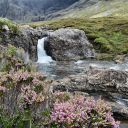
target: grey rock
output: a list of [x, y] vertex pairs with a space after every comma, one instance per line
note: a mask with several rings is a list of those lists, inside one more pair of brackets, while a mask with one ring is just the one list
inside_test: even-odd
[[115, 63], [118, 64], [122, 64], [123, 62], [119, 60], [115, 60]]
[[50, 33], [50, 34], [46, 41], [47, 42], [46, 44], [50, 46], [48, 50], [47, 48], [46, 51], [50, 51], [51, 52], [50, 54], [54, 60], [60, 60], [58, 61], [67, 60], [84, 59], [90, 57], [94, 57], [95, 55], [95, 53], [92, 44], [89, 43], [86, 36], [85, 35], [84, 31], [76, 29], [66, 29], [62, 28]]
[[5, 49], [7, 48], [0, 45], [0, 71], [2, 69], [6, 61], [6, 58], [5, 60], [4, 55], [7, 49]]
[[85, 97], [89, 97], [89, 94], [84, 92], [78, 91], [74, 91], [74, 94], [77, 95], [81, 95]]
[[9, 31], [9, 29], [7, 25], [3, 25], [2, 28], [3, 31]]
[[109, 101], [105, 102], [106, 104], [112, 108], [112, 110], [114, 118], [118, 119], [122, 119], [120, 120], [124, 119], [128, 119], [128, 107], [124, 106], [114, 102], [107, 102]]

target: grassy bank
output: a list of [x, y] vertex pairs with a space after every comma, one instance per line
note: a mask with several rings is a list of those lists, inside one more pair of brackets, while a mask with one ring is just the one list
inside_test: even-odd
[[128, 17], [104, 17], [100, 18], [70, 18], [57, 20], [49, 21], [36, 22], [30, 23], [26, 23], [29, 25], [33, 27], [43, 26], [47, 25], [50, 27], [47, 29], [51, 29], [56, 30], [63, 27], [64, 28], [69, 28], [67, 27], [74, 28], [75, 28], [83, 30], [90, 41], [94, 46], [96, 50], [100, 52], [101, 54], [99, 58], [112, 58], [116, 56], [117, 55], [126, 54], [128, 50]]
[[17, 33], [19, 32], [19, 28], [18, 25], [11, 21], [5, 18], [1, 18], [0, 16], [0, 32], [4, 31], [2, 29], [3, 24], [4, 25], [7, 25], [9, 28], [10, 29], [14, 32]]

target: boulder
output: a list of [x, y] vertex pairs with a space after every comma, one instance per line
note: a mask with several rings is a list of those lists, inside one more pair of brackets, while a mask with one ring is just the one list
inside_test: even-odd
[[48, 42], [46, 43], [45, 44], [45, 48], [47, 53], [55, 60], [60, 60], [58, 61], [67, 60], [84, 59], [90, 57], [94, 57], [95, 55], [95, 53], [92, 44], [89, 43], [86, 36], [85, 35], [84, 31], [76, 29], [67, 29], [61, 28], [63, 29], [59, 29], [53, 32], [51, 32], [49, 36], [45, 42]]

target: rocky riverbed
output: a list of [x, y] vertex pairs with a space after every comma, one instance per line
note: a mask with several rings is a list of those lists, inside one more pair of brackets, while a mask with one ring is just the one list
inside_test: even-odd
[[[64, 91], [68, 89], [71, 93], [75, 92], [86, 96], [93, 96], [96, 100], [99, 98], [104, 99], [105, 103], [112, 107], [112, 110], [114, 114], [115, 119], [122, 120], [128, 120], [128, 103], [127, 98], [128, 100], [127, 89], [127, 74], [128, 76], [127, 67], [127, 62], [123, 65], [118, 63], [119, 64], [115, 64], [115, 62], [109, 61], [100, 61], [92, 59], [88, 59], [90, 60], [69, 61], [58, 61], [47, 64], [38, 64], [37, 69], [39, 71], [46, 72], [46, 74], [50, 77], [52, 77], [56, 80], [52, 83], [52, 87], [54, 91], [57, 90]], [[122, 128], [128, 127], [126, 122], [122, 122], [120, 126]]]

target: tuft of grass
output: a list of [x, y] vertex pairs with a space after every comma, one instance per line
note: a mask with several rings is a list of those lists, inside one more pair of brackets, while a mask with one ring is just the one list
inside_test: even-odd
[[[98, 18], [68, 18], [56, 20], [48, 21], [37, 22], [31, 23], [26, 23], [32, 27], [45, 26], [49, 26], [48, 29], [56, 30], [63, 27], [64, 28], [74, 28], [79, 29], [84, 31], [88, 39], [93, 45], [95, 49], [99, 51], [102, 55], [102, 56], [105, 55], [106, 59], [109, 56], [113, 56], [119, 55], [126, 54], [128, 50], [128, 17], [102, 17]], [[102, 54], [103, 52], [104, 54]], [[103, 58], [105, 57], [101, 57]]]
[[14, 32], [17, 33], [19, 33], [20, 29], [19, 29], [18, 25], [11, 21], [5, 18], [1, 18], [0, 16], [0, 31], [2, 31], [2, 27], [3, 25], [7, 25], [9, 28], [10, 29]]

